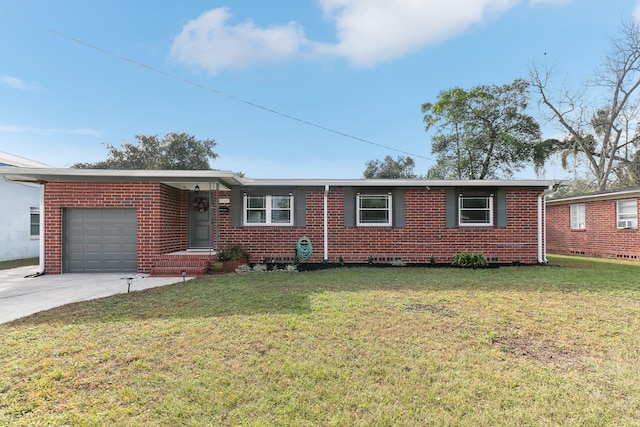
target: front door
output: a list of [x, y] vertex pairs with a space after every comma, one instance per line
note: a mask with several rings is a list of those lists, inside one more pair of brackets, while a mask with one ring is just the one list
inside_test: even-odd
[[189, 195], [189, 240], [188, 244], [191, 249], [202, 248], [211, 249], [212, 242], [213, 218], [211, 214], [211, 202], [209, 194], [190, 192]]

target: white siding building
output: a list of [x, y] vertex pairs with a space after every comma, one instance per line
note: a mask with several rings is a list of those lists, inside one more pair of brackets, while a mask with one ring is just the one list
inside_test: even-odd
[[[38, 257], [40, 250], [40, 208], [41, 194], [40, 185], [27, 183], [9, 182], [0, 175], [0, 261], [27, 258]], [[25, 167], [49, 167], [46, 165], [0, 151], [0, 166]]]

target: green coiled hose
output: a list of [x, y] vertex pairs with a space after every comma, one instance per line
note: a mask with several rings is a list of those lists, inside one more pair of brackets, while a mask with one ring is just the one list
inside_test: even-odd
[[301, 261], [308, 260], [312, 256], [313, 252], [312, 244], [309, 238], [304, 236], [297, 240], [296, 249], [296, 260]]

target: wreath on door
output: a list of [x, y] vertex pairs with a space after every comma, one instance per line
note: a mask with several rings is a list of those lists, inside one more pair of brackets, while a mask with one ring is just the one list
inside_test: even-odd
[[204, 212], [208, 209], [209, 205], [208, 203], [208, 199], [203, 197], [199, 197], [194, 200], [193, 205], [194, 209], [199, 212]]

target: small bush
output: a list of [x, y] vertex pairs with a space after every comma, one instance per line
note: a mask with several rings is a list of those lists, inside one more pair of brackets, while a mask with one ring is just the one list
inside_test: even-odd
[[230, 261], [239, 260], [248, 256], [247, 251], [239, 244], [232, 244], [220, 250], [217, 255], [218, 257], [218, 261]]
[[474, 252], [466, 252], [459, 254], [455, 255], [452, 265], [459, 267], [470, 268], [488, 267], [488, 262], [486, 258], [482, 253]]

